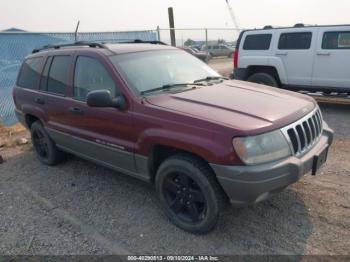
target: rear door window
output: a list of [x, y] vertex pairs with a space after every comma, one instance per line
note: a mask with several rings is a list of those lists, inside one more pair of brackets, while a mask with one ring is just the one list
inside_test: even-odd
[[271, 40], [272, 36], [272, 34], [254, 34], [250, 35], [247, 35], [244, 42], [243, 49], [246, 50], [268, 50], [270, 47]]
[[312, 36], [312, 32], [297, 32], [293, 33], [281, 33], [278, 45], [278, 49], [283, 50], [298, 50], [309, 49], [311, 45]]
[[20, 73], [18, 77], [17, 85], [24, 88], [32, 89], [36, 89], [37, 87], [41, 72], [43, 58], [41, 57], [37, 57], [33, 58], [30, 58], [25, 60], [20, 71]]
[[340, 31], [338, 32], [325, 32], [323, 36], [322, 45], [322, 49], [350, 49], [350, 31]]
[[105, 68], [99, 61], [93, 58], [83, 56], [79, 56], [77, 59], [76, 64], [74, 76], [74, 98], [82, 101], [86, 101], [87, 94], [91, 91], [98, 90], [110, 90], [112, 97], [116, 97], [116, 87], [114, 82], [108, 71]]
[[68, 77], [70, 66], [71, 61], [71, 57], [62, 55], [63, 56], [56, 56], [48, 58], [44, 70], [42, 79], [40, 85], [41, 89], [50, 93], [61, 95], [65, 94], [68, 82]]

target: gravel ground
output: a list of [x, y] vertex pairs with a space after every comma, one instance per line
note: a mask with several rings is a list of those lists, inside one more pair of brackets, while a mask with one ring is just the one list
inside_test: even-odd
[[8, 148], [1, 151], [6, 161], [0, 165], [0, 254], [183, 254], [345, 254], [349, 255], [350, 235], [350, 108], [330, 106], [323, 106], [322, 111], [326, 120], [335, 131], [335, 141], [330, 151], [327, 165], [314, 177], [307, 175], [299, 181], [271, 199], [256, 206], [242, 209], [227, 208], [214, 231], [206, 235], [192, 235], [180, 230], [170, 223], [161, 210], [152, 186], [142, 182], [74, 157], [56, 167], [48, 167], [38, 162], [29, 145], [22, 150]]

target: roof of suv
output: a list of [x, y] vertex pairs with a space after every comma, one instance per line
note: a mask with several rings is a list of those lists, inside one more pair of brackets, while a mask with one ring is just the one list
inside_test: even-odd
[[350, 26], [350, 24], [331, 25], [305, 25], [301, 23], [299, 23], [292, 26], [281, 27], [275, 26], [267, 25], [262, 28], [246, 29], [241, 32], [255, 31], [270, 30], [288, 29], [295, 29], [310, 28], [327, 27], [337, 27]]

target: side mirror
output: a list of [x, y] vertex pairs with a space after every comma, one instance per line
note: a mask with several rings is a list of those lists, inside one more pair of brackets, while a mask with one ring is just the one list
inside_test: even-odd
[[120, 109], [124, 109], [126, 104], [125, 101], [124, 96], [120, 95], [115, 98], [113, 98], [109, 90], [97, 90], [93, 91], [90, 91], [87, 95], [87, 105], [91, 106], [92, 107], [114, 107]]

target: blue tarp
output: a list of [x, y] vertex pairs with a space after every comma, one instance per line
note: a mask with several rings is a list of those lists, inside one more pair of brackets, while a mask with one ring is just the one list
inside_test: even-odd
[[[5, 33], [0, 33], [0, 124], [7, 125], [15, 124], [17, 120], [14, 114], [14, 106], [12, 98], [12, 89], [15, 83], [20, 66], [25, 56], [31, 53], [33, 49], [41, 47], [45, 45], [61, 43], [74, 41], [74, 33], [38, 33], [16, 32], [7, 32]], [[157, 40], [157, 35], [155, 31], [136, 31], [131, 32], [83, 33], [79, 33], [78, 38], [79, 41], [101, 41], [130, 40], [138, 39], [145, 40]]]

